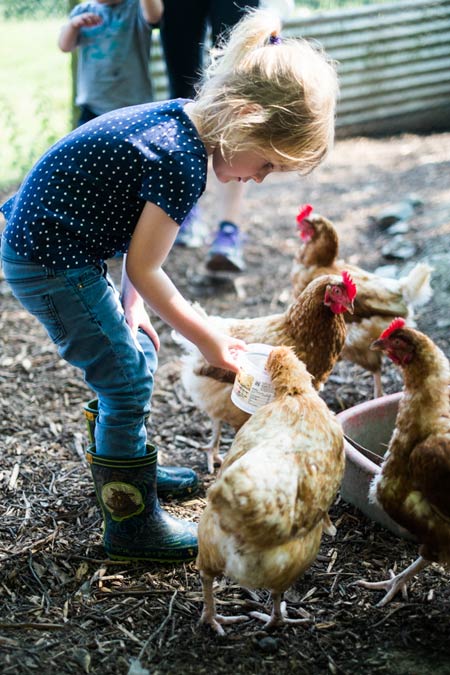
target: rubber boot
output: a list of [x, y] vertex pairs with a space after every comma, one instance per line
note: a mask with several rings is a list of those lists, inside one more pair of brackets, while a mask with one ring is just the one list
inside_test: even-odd
[[[171, 497], [182, 499], [193, 495], [198, 489], [198, 479], [197, 475], [192, 469], [185, 467], [178, 467], [162, 466], [157, 464], [157, 488], [158, 496], [164, 499]], [[95, 444], [95, 426], [98, 415], [98, 399], [92, 399], [84, 405], [83, 410], [86, 420], [89, 439], [91, 444]]]
[[103, 513], [104, 522], [103, 543], [108, 557], [114, 560], [140, 560], [158, 562], [170, 562], [187, 561], [195, 559], [197, 552], [196, 524], [178, 519], [171, 516], [161, 508], [156, 491], [157, 450], [151, 445], [147, 445], [147, 454], [143, 457], [128, 459], [117, 459], [95, 454], [95, 446], [91, 445], [87, 451], [86, 456], [91, 468], [98, 500]]

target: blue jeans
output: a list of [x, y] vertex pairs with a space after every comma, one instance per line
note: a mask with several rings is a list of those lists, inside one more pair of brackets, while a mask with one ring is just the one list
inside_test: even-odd
[[145, 418], [149, 415], [154, 375], [157, 365], [157, 353], [149, 337], [140, 329], [136, 340], [126, 321], [117, 291], [107, 273], [106, 265], [91, 265], [81, 268], [58, 270], [27, 261], [16, 253], [3, 238], [1, 250], [2, 265], [5, 278], [10, 285], [15, 296], [26, 309], [40, 321], [57, 347], [59, 353], [65, 360], [83, 371], [85, 381], [96, 394], [99, 401], [99, 414], [95, 429], [96, 450], [98, 454], [126, 458], [142, 456], [146, 453], [146, 435]]

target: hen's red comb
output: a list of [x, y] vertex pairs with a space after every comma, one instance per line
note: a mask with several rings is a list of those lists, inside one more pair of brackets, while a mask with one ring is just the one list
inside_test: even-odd
[[400, 317], [396, 317], [391, 323], [381, 334], [379, 339], [385, 339], [388, 337], [396, 330], [404, 327], [406, 322], [403, 318]]
[[313, 210], [312, 206], [308, 204], [304, 204], [306, 205], [301, 206], [298, 214], [296, 218], [297, 223], [300, 225], [302, 221], [310, 215]]
[[351, 301], [355, 298], [357, 291], [357, 287], [349, 273], [347, 271], [343, 271], [342, 274], [342, 278], [347, 290], [347, 293], [350, 301]]

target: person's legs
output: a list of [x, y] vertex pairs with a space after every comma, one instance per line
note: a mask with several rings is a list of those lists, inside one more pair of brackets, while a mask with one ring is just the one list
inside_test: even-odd
[[216, 44], [221, 35], [227, 30], [235, 25], [243, 16], [248, 8], [256, 8], [260, 5], [259, 0], [234, 0], [230, 2], [230, 0], [210, 0], [209, 5], [209, 21], [211, 26], [212, 40], [213, 44]]
[[[198, 479], [196, 473], [191, 469], [184, 467], [165, 466], [158, 464], [156, 469], [157, 485], [157, 492], [159, 497], [164, 498], [170, 497], [183, 498], [189, 497], [196, 492], [198, 485]], [[155, 373], [157, 366], [157, 355], [152, 341], [146, 332], [139, 328], [137, 334], [137, 339], [146, 359], [147, 367], [150, 373]], [[88, 422], [88, 432], [90, 442], [95, 445], [96, 431], [99, 403], [96, 398], [84, 406], [84, 412]]]
[[198, 248], [204, 243], [207, 237], [207, 229], [201, 218], [201, 211], [198, 204], [195, 204], [182, 223], [179, 228], [175, 242], [176, 245], [188, 248]]
[[[203, 68], [204, 46], [206, 36], [208, 8], [210, 0], [167, 0], [164, 4], [164, 13], [161, 25], [161, 40], [166, 63], [169, 83], [169, 94], [171, 98], [193, 98], [195, 94], [195, 85]], [[198, 207], [195, 206], [181, 225], [175, 243], [180, 246], [195, 248], [201, 246], [205, 238], [204, 226], [201, 221]]]
[[246, 185], [243, 182], [231, 181], [224, 184], [220, 184], [220, 189], [218, 209], [218, 213], [219, 221], [237, 222], [241, 213], [246, 189]]
[[242, 272], [245, 268], [243, 252], [243, 238], [238, 224], [244, 196], [245, 184], [238, 182], [231, 182], [219, 185], [218, 192], [220, 198], [218, 212], [219, 227], [207, 254], [206, 266], [209, 271], [216, 272]]
[[80, 107], [80, 113], [79, 118], [76, 126], [80, 126], [89, 121], [99, 116], [91, 110], [88, 106], [84, 105]]
[[161, 23], [161, 40], [167, 67], [170, 93], [170, 98], [193, 98], [195, 91], [194, 85], [197, 82], [203, 66], [203, 58], [209, 0], [165, 0], [163, 17]]
[[[90, 462], [98, 500], [102, 509], [105, 523], [104, 542], [107, 553], [114, 558], [157, 560], [193, 559], [196, 553], [195, 525], [171, 517], [160, 508], [156, 492], [157, 469], [155, 448], [146, 443], [145, 419], [150, 409], [150, 401], [153, 385], [153, 374], [147, 364], [147, 359], [156, 366], [156, 358], [146, 355], [127, 325], [114, 289], [101, 266], [91, 265], [83, 268], [59, 271], [30, 262], [19, 256], [3, 239], [1, 253], [4, 276], [21, 304], [42, 323], [64, 359], [83, 370], [86, 382], [99, 395], [99, 417], [95, 430], [96, 445], [91, 446], [87, 455]], [[150, 353], [155, 348], [147, 344]]]
[[[95, 391], [99, 399], [99, 413], [95, 433], [98, 454], [115, 455], [122, 457], [137, 457], [146, 453], [146, 433], [144, 421], [150, 410], [150, 401], [153, 385], [153, 373], [148, 369], [146, 357], [127, 325], [115, 290], [102, 267], [92, 265], [78, 269], [56, 270], [32, 263], [18, 257], [13, 250], [3, 243], [2, 250], [4, 273], [16, 297], [28, 311], [39, 319], [57, 346], [61, 356], [70, 363], [83, 371], [86, 383]], [[156, 368], [156, 355], [153, 362]]]
[[[245, 268], [243, 253], [243, 238], [240, 231], [240, 220], [245, 188], [244, 183], [230, 182], [226, 184], [220, 184], [218, 190], [220, 197], [220, 203], [218, 213], [219, 226], [207, 255], [206, 265], [207, 269], [213, 272], [242, 272]], [[221, 35], [236, 24], [243, 16], [248, 8], [257, 8], [260, 0], [235, 0], [231, 2], [227, 0], [210, 0], [209, 20], [211, 27], [211, 34], [213, 45], [220, 40]]]
[[[223, 31], [235, 25], [243, 16], [247, 8], [257, 8], [260, 0], [185, 0], [181, 3], [177, 0], [166, 0], [163, 20], [161, 26], [161, 37], [167, 66], [171, 97], [193, 97], [195, 93], [194, 85], [200, 77], [203, 66], [204, 48], [207, 24], [211, 26], [211, 37], [214, 45], [218, 40]], [[214, 272], [241, 272], [245, 268], [243, 256], [242, 237], [238, 226], [243, 198], [244, 184], [230, 183], [226, 185], [220, 185], [221, 204], [218, 214], [219, 226], [207, 255], [206, 268]], [[194, 207], [180, 227], [175, 244], [192, 248], [200, 246], [205, 238], [205, 229], [198, 207]]]

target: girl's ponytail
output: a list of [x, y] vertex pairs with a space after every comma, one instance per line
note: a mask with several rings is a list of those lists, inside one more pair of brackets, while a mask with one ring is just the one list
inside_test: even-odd
[[214, 77], [219, 77], [245, 69], [245, 64], [249, 62], [246, 57], [259, 48], [269, 45], [271, 36], [281, 34], [281, 20], [278, 14], [265, 10], [249, 10], [243, 19], [232, 29], [223, 35], [221, 42], [211, 53], [211, 62], [205, 73], [205, 80]]
[[297, 170], [303, 173], [309, 172], [323, 159], [333, 142], [335, 107], [338, 90], [337, 79], [334, 66], [319, 47], [302, 39], [280, 38], [281, 26], [279, 15], [270, 11], [256, 9], [248, 12], [213, 53], [211, 62], [199, 87], [196, 99], [196, 110], [200, 133], [205, 143], [211, 147], [219, 147], [224, 157], [229, 158], [238, 150], [252, 150], [273, 157], [273, 161], [286, 170]]

